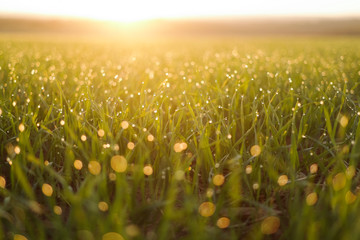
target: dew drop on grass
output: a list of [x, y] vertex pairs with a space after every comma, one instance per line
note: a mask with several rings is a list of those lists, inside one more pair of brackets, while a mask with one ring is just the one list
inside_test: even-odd
[[65, 125], [65, 121], [63, 120], [61, 120], [60, 123], [61, 126], [64, 126]]

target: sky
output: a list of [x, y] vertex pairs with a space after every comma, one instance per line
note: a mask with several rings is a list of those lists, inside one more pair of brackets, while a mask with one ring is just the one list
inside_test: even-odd
[[227, 16], [231, 17], [236, 16], [360, 16], [360, 0], [245, 0], [158, 0], [54, 0], [0, 0], [0, 16], [35, 16], [40, 15], [53, 17], [55, 16], [85, 18], [128, 22], [151, 19], [182, 18], [221, 17]]

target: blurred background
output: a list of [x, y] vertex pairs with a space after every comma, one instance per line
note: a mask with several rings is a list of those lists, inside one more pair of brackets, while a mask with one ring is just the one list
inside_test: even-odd
[[0, 33], [58, 34], [115, 37], [154, 36], [216, 36], [261, 35], [360, 35], [360, 1], [352, 0], [320, 0], [316, 1], [306, 0], [295, 0], [289, 1], [283, 0], [269, 1], [265, 0], [243, 1], [230, 0], [218, 1], [190, 0], [176, 1], [155, 0], [151, 1], [138, 0], [134, 1], [117, 1], [113, 0], [97, 1], [87, 1], [83, 0], [73, 1], [67, 0], [61, 1], [35, 0], [31, 1], [21, 0], [14, 0], [10, 1], [0, 1]]

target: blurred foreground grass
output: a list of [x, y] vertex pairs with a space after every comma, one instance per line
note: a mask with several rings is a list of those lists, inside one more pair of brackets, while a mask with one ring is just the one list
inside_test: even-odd
[[360, 38], [217, 39], [212, 41], [192, 40], [181, 40], [141, 42], [91, 42], [11, 38], [7, 36], [0, 39], [0, 239], [94, 239], [261, 239], [265, 238], [298, 239], [360, 239], [360, 212], [358, 195], [360, 176], [358, 169], [360, 158], [360, 86]]

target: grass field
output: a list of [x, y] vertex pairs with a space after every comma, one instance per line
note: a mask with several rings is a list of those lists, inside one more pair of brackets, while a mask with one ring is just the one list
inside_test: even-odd
[[5, 35], [0, 41], [0, 239], [32, 240], [53, 239], [115, 240], [130, 239], [360, 239], [360, 212], [358, 194], [360, 190], [358, 169], [360, 158], [360, 38], [259, 38], [221, 39], [209, 41], [187, 39], [111, 42], [30, 38], [13, 38]]

